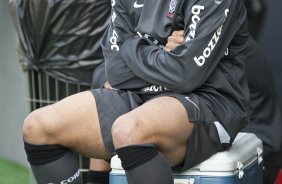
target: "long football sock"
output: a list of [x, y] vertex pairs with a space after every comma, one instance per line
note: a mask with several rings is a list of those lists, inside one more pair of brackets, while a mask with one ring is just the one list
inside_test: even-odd
[[37, 182], [41, 184], [46, 183], [50, 184], [57, 183], [63, 183], [80, 184], [82, 183], [81, 176], [79, 169], [78, 160], [78, 156], [71, 151], [59, 145], [33, 145], [25, 142], [25, 148], [27, 155], [28, 160], [30, 164], [31, 168]]
[[123, 168], [125, 169], [128, 184], [173, 184], [173, 174], [169, 164], [165, 157], [163, 156], [153, 144], [142, 144], [140, 145], [133, 145], [120, 148], [115, 150], [117, 154], [121, 160]]
[[86, 179], [86, 184], [109, 184], [109, 172], [111, 171], [95, 171], [91, 170], [87, 172]]

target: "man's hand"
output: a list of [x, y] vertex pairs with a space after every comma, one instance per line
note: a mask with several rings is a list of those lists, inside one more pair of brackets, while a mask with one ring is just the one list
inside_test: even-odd
[[104, 84], [104, 88], [109, 89], [113, 89], [109, 82], [107, 80]]
[[184, 31], [182, 30], [178, 31], [173, 31], [171, 35], [171, 36], [168, 37], [167, 43], [164, 49], [167, 51], [171, 51], [172, 50], [177, 46], [183, 43], [184, 41]]

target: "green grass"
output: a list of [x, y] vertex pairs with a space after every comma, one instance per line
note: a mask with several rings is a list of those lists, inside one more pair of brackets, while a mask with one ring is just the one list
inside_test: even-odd
[[29, 173], [28, 169], [20, 165], [7, 160], [3, 159], [0, 158], [0, 184], [29, 184]]

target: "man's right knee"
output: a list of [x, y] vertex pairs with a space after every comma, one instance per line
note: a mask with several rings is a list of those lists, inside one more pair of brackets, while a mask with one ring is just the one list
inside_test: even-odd
[[33, 144], [49, 144], [48, 135], [50, 134], [51, 128], [52, 127], [48, 127], [48, 123], [46, 117], [46, 115], [44, 115], [44, 111], [41, 110], [41, 108], [30, 113], [26, 118], [23, 125], [23, 135], [25, 142], [27, 142]]

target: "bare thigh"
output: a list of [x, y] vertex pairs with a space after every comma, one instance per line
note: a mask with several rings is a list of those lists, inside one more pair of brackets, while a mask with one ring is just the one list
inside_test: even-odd
[[98, 118], [96, 106], [95, 99], [91, 92], [86, 91], [68, 97], [52, 105], [36, 110], [35, 115], [37, 112], [39, 119], [42, 123], [41, 124], [41, 130], [47, 135], [46, 138], [48, 140], [43, 140], [45, 144], [59, 144], [66, 147], [74, 150], [78, 152], [83, 155], [91, 157], [100, 158], [107, 158], [107, 153], [105, 149], [101, 134], [99, 121]]
[[[187, 145], [188, 139], [190, 135], [193, 128], [194, 124], [189, 122], [189, 117], [188, 119], [187, 113], [183, 105], [176, 99], [172, 97], [160, 97], [149, 101], [139, 107], [124, 115], [118, 120], [114, 123], [112, 131], [118, 126], [122, 129], [126, 129], [120, 132], [126, 132], [120, 137], [125, 136], [120, 139], [114, 140], [115, 148], [125, 146], [129, 144], [136, 144], [151, 143], [157, 145], [160, 150], [167, 158], [171, 163], [171, 165], [177, 165], [183, 162], [186, 154]], [[128, 121], [128, 119], [132, 120], [134, 121]]]

